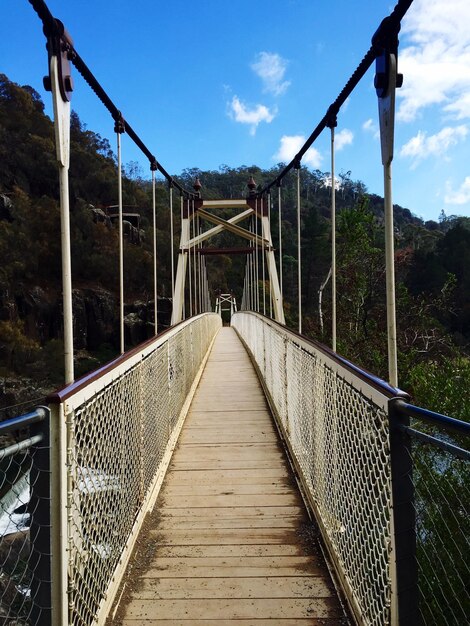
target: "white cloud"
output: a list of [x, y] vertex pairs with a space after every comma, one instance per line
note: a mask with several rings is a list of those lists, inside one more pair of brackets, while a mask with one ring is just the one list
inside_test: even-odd
[[284, 77], [287, 67], [288, 62], [276, 53], [263, 52], [258, 54], [254, 63], [251, 64], [252, 70], [262, 79], [264, 91], [278, 96], [284, 93], [290, 84], [290, 81], [284, 81]]
[[366, 132], [368, 132], [372, 134], [375, 140], [380, 138], [379, 125], [371, 118], [367, 119], [362, 125], [362, 129]]
[[444, 157], [449, 148], [465, 138], [468, 134], [468, 128], [464, 125], [453, 127], [446, 127], [434, 135], [428, 136], [425, 131], [419, 131], [418, 134], [403, 145], [400, 151], [400, 156], [405, 157], [410, 157], [414, 159], [413, 167], [416, 167], [419, 161], [429, 156], [435, 156]]
[[262, 122], [271, 123], [276, 114], [276, 111], [272, 111], [264, 105], [258, 104], [253, 108], [249, 108], [235, 95], [232, 99], [229, 109], [229, 114], [236, 122], [250, 125], [250, 134], [254, 135], [258, 125]]
[[470, 176], [467, 176], [463, 182], [457, 190], [453, 190], [450, 181], [446, 181], [446, 194], [444, 200], [446, 204], [455, 205], [459, 205], [470, 204]]
[[335, 134], [335, 146], [337, 151], [341, 150], [347, 145], [352, 144], [354, 135], [353, 136], [353, 132], [348, 129], [343, 129]]
[[[287, 163], [291, 161], [299, 151], [306, 141], [305, 137], [301, 135], [289, 136], [285, 135], [281, 137], [280, 146], [278, 152], [273, 157], [276, 161]], [[313, 146], [307, 150], [302, 160], [302, 163], [313, 168], [317, 168], [321, 165], [322, 158], [319, 152]]]
[[413, 121], [423, 108], [438, 104], [446, 114], [456, 119], [470, 118], [470, 2], [466, 0], [415, 0], [404, 20], [401, 39], [409, 40], [412, 45], [399, 47], [399, 71], [404, 74], [404, 85], [397, 92], [400, 103], [396, 117], [402, 121]]

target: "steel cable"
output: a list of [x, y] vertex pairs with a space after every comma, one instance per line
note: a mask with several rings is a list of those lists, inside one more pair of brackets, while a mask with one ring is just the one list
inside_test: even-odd
[[382, 49], [390, 42], [391, 38], [397, 35], [400, 28], [401, 21], [414, 0], [400, 0], [397, 4], [390, 15], [383, 20], [372, 38], [372, 44], [371, 46], [335, 100], [328, 108], [325, 114], [299, 151], [294, 157], [284, 168], [279, 175], [264, 187], [258, 194], [260, 196], [267, 192], [272, 187], [277, 184], [293, 169], [301, 162], [302, 158], [322, 132], [329, 124], [330, 119], [336, 117], [341, 107], [363, 77]]
[[137, 146], [148, 159], [151, 165], [155, 164], [158, 170], [165, 178], [183, 193], [186, 197], [193, 197], [194, 193], [186, 190], [174, 179], [158, 161], [127, 121], [125, 122], [121, 112], [116, 106], [69, 40], [64, 36], [64, 32], [59, 21], [54, 18], [44, 0], [28, 0], [43, 24], [43, 29], [47, 38], [61, 38], [66, 45], [68, 58], [95, 94], [110, 113], [115, 122], [124, 122], [125, 124], [125, 131]]

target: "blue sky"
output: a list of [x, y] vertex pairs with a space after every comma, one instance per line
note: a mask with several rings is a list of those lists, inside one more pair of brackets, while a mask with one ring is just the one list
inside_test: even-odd
[[[371, 37], [383, 17], [395, 6], [383, 0], [337, 0], [333, 3], [316, 0], [205, 0], [199, 4], [187, 1], [130, 0], [49, 0], [50, 11], [64, 22], [73, 39], [77, 50], [127, 119], [166, 169], [176, 175], [184, 168], [217, 169], [222, 163], [232, 167], [255, 164], [264, 168], [290, 160], [333, 101], [369, 47]], [[397, 92], [397, 118], [394, 165], [394, 201], [426, 219], [437, 219], [442, 208], [446, 214], [470, 215], [470, 3], [466, 0], [415, 0], [400, 33], [399, 69], [404, 75], [404, 87]], [[371, 69], [338, 115], [337, 172], [351, 170], [351, 178], [363, 180], [370, 192], [383, 194], [376, 96]], [[41, 25], [28, 0], [1, 0], [0, 71], [19, 84], [29, 84], [40, 92], [50, 115], [50, 96], [42, 89], [42, 77], [47, 71], [47, 58]], [[106, 111], [75, 70], [72, 106], [89, 128], [110, 139], [114, 148], [113, 122]], [[324, 132], [302, 163], [310, 167], [329, 171], [329, 132]], [[128, 139], [123, 138], [123, 162], [139, 161], [145, 175], [149, 164]]]

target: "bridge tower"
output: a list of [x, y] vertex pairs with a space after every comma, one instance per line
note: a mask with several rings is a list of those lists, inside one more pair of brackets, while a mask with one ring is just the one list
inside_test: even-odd
[[[198, 254], [204, 253], [204, 249], [200, 247], [202, 243], [224, 231], [230, 232], [250, 242], [251, 247], [239, 248], [210, 248], [210, 254], [252, 254], [254, 250], [261, 250], [265, 256], [268, 277], [270, 282], [273, 314], [274, 319], [280, 323], [285, 324], [281, 293], [272, 240], [268, 204], [266, 197], [259, 197], [255, 190], [256, 184], [251, 177], [248, 186], [250, 190], [248, 197], [244, 199], [216, 200], [203, 200], [200, 196], [200, 182], [196, 181], [194, 188], [199, 198], [183, 198], [183, 205], [180, 245], [175, 284], [171, 324], [173, 325], [183, 320], [183, 312], [188, 261], [189, 255], [198, 250]], [[213, 225], [210, 229], [200, 234], [191, 235], [191, 225], [197, 217]], [[239, 224], [252, 217], [259, 221], [261, 227], [260, 232], [252, 232]], [[224, 219], [215, 213], [221, 209], [238, 209], [239, 213], [228, 219]]]

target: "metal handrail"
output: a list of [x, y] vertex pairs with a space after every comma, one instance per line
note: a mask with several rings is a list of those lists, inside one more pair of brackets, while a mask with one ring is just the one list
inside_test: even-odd
[[395, 407], [399, 413], [425, 422], [439, 426], [446, 430], [465, 435], [470, 437], [470, 422], [466, 422], [461, 420], [420, 407], [416, 406], [400, 400], [396, 402]]
[[32, 411], [22, 415], [11, 418], [0, 423], [0, 435], [2, 435], [17, 430], [26, 428], [33, 424], [43, 421], [48, 417], [48, 408], [39, 406]]
[[[393, 386], [381, 378], [362, 368], [347, 359], [320, 342], [285, 326], [266, 316], [261, 313], [250, 311], [240, 311], [235, 314], [248, 314], [261, 318], [267, 325], [278, 329], [292, 337], [302, 349], [302, 344], [307, 344], [330, 358], [338, 364], [342, 366], [352, 374], [356, 376], [382, 393], [389, 398], [399, 398], [404, 401], [410, 399], [409, 394], [402, 390]], [[407, 404], [404, 402], [405, 406], [412, 406]]]

